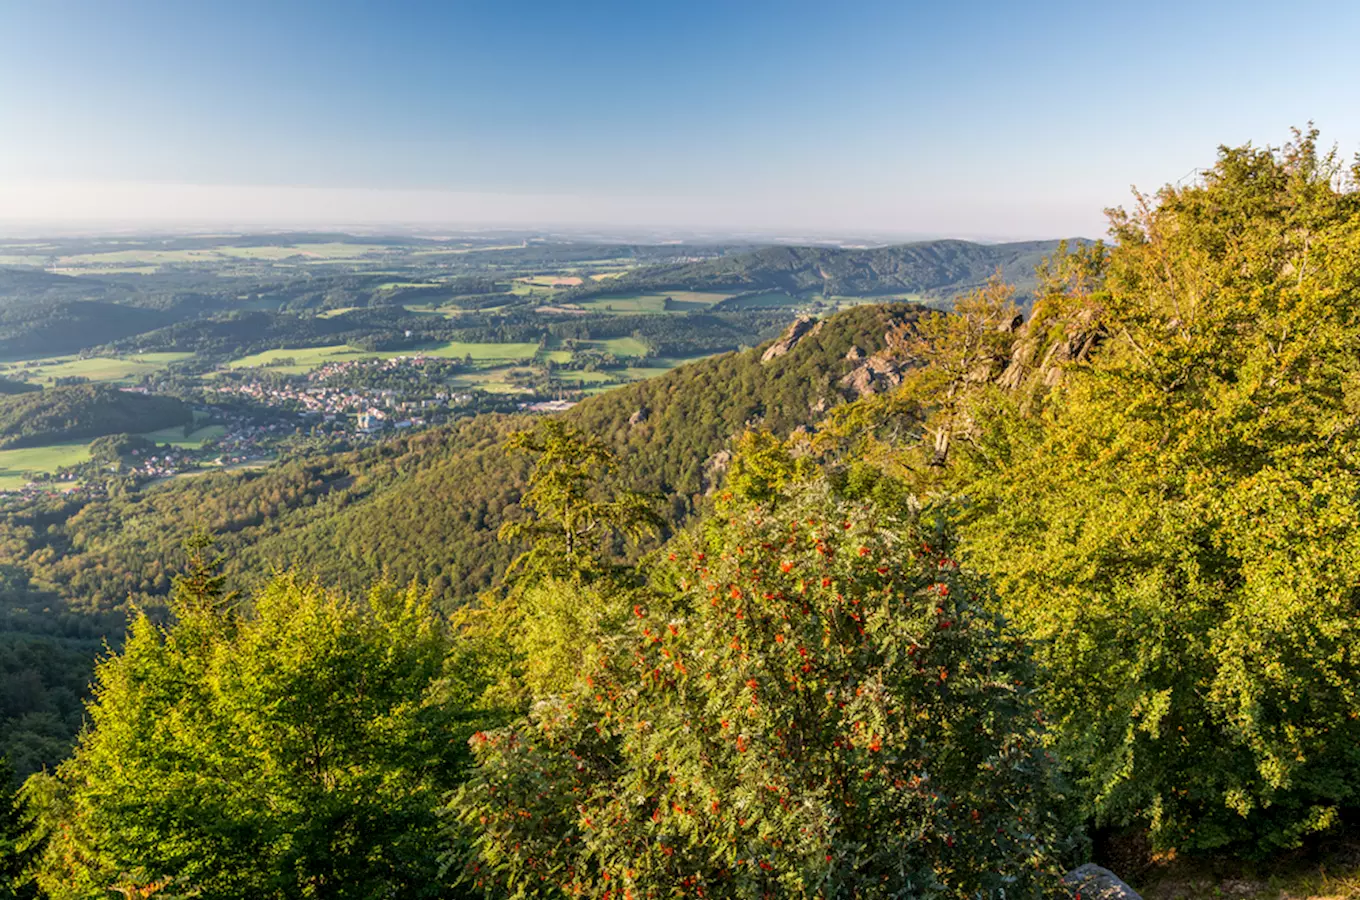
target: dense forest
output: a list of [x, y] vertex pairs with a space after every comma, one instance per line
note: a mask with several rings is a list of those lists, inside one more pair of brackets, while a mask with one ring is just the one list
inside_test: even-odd
[[940, 240], [912, 244], [860, 250], [810, 247], [771, 247], [699, 262], [650, 266], [636, 269], [606, 283], [585, 284], [570, 293], [577, 298], [620, 291], [641, 290], [649, 291], [730, 289], [740, 291], [781, 291], [796, 295], [810, 293], [828, 296], [869, 296], [907, 293], [944, 299], [982, 284], [998, 272], [1021, 290], [1032, 289], [1035, 266], [1058, 246], [1056, 240], [1001, 244], [981, 244], [958, 240]]
[[114, 434], [148, 432], [190, 424], [193, 420], [192, 410], [180, 400], [170, 397], [141, 394], [100, 385], [82, 384], [48, 388], [38, 392], [24, 392], [0, 397], [0, 449], [48, 444], [55, 442], [97, 437]]
[[[546, 417], [483, 416], [347, 454], [300, 459], [260, 473], [211, 475], [149, 491], [10, 512], [0, 526], [5, 601], [14, 636], [67, 627], [65, 650], [77, 650], [81, 617], [132, 612], [125, 640], [98, 660], [85, 725], [61, 765], [29, 775], [0, 825], [0, 871], [31, 896], [271, 897], [1049, 897], [1063, 894], [1062, 873], [1115, 845], [1136, 872], [1172, 860], [1255, 860], [1264, 867], [1354, 829], [1360, 801], [1360, 595], [1357, 384], [1360, 376], [1360, 170], [1319, 149], [1310, 131], [1281, 148], [1226, 147], [1202, 177], [1112, 213], [1110, 242], [1053, 246], [1035, 270], [1028, 313], [1001, 276], [957, 297], [949, 313], [909, 305], [861, 306], [819, 322], [803, 318], [760, 347], [691, 364]], [[70, 712], [73, 686], [55, 655], [35, 683], [26, 774]]]

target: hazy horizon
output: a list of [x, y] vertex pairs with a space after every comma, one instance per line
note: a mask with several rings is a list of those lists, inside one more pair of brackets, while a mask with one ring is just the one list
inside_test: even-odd
[[1311, 0], [1282, 18], [1263, 2], [1147, 3], [1134, 9], [1068, 2], [1037, 4], [810, 3], [558, 4], [252, 2], [184, 6], [157, 0], [115, 5], [90, 2], [2, 3], [8, 25], [0, 36], [0, 80], [21, 88], [0, 95], [0, 224], [44, 223], [46, 227], [489, 227], [699, 231], [1011, 239], [1104, 235], [1104, 208], [1129, 203], [1131, 184], [1148, 191], [1190, 176], [1222, 144], [1281, 143], [1311, 119], [1349, 156], [1360, 144], [1352, 87], [1360, 81], [1360, 61], [1348, 46], [1360, 23], [1354, 3]]

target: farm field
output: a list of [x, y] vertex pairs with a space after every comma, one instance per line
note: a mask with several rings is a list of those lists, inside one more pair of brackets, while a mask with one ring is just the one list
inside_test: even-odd
[[89, 442], [72, 442], [38, 447], [0, 450], [0, 491], [10, 491], [22, 489], [32, 479], [25, 473], [54, 472], [60, 468], [77, 464], [90, 459]]
[[524, 249], [525, 244], [521, 243], [498, 245], [484, 245], [474, 244], [467, 246], [443, 248], [423, 248], [412, 251], [411, 255], [423, 257], [445, 255], [464, 255], [469, 253], [503, 251]]
[[627, 356], [640, 357], [645, 355], [648, 349], [647, 345], [642, 341], [632, 337], [626, 337], [587, 342], [591, 346], [610, 352], [618, 356]]
[[7, 377], [37, 383], [47, 382], [66, 377], [83, 377], [95, 382], [118, 384], [135, 384], [144, 376], [162, 370], [174, 362], [189, 358], [192, 354], [186, 353], [164, 352], [115, 357], [95, 357], [81, 358], [73, 356], [54, 357], [9, 364], [0, 368], [0, 373]]
[[[461, 316], [469, 314], [469, 310], [451, 306], [438, 306], [427, 304], [404, 304], [404, 308], [409, 312], [438, 316], [448, 319], [455, 319]], [[490, 307], [480, 312], [490, 314], [499, 311], [502, 307]]]
[[[604, 295], [577, 301], [572, 305], [594, 312], [610, 312], [620, 314], [661, 313], [669, 311], [679, 312], [705, 309], [730, 297], [728, 293], [684, 291], [662, 293]], [[673, 302], [671, 310], [667, 310], [665, 301], [669, 297]]]
[[[531, 358], [539, 355], [538, 343], [528, 342], [492, 343], [475, 343], [454, 341], [421, 350], [425, 355], [456, 359], [460, 359], [470, 356], [475, 361], [504, 360], [515, 360]], [[411, 351], [402, 351], [409, 355]]]
[[826, 298], [824, 302], [830, 304], [836, 309], [842, 309], [865, 304], [904, 302], [925, 305], [940, 305], [942, 301], [938, 298], [929, 298], [920, 294], [896, 294], [891, 295], [868, 297], [844, 296], [836, 295]]
[[158, 444], [167, 444], [182, 448], [199, 449], [206, 441], [219, 439], [226, 434], [226, 427], [219, 425], [201, 427], [186, 436], [182, 427], [174, 427], [139, 435]]
[[515, 280], [521, 283], [537, 287], [557, 288], [579, 286], [584, 280], [579, 276], [557, 275], [536, 275], [519, 278]]
[[241, 246], [227, 245], [209, 248], [166, 250], [145, 247], [66, 255], [59, 258], [57, 264], [58, 270], [75, 273], [82, 269], [95, 269], [105, 273], [136, 271], [149, 274], [164, 266], [206, 265], [236, 262], [324, 261], [329, 262], [354, 261], [395, 251], [390, 246], [339, 242], [301, 243], [291, 245]]
[[[31, 481], [30, 473], [53, 473], [60, 469], [87, 461], [90, 457], [90, 441], [75, 441], [35, 447], [0, 450], [0, 492], [19, 490]], [[169, 428], [139, 435], [158, 444], [198, 450], [206, 441], [221, 438], [226, 432], [226, 427], [219, 425], [201, 427], [186, 436], [182, 428]]]
[[780, 308], [802, 306], [812, 301], [808, 299], [795, 297], [784, 292], [772, 291], [763, 293], [728, 299], [722, 307], [726, 310], [766, 308]]
[[[267, 367], [274, 371], [291, 374], [304, 374], [329, 363], [365, 359], [387, 359], [403, 356], [421, 355], [453, 359], [463, 359], [470, 356], [474, 361], [480, 362], [528, 359], [542, 355], [562, 361], [570, 356], [560, 351], [551, 351], [541, 355], [537, 343], [528, 342], [490, 343], [459, 342], [455, 341], [421, 348], [386, 351], [364, 351], [345, 345], [299, 348], [281, 348], [265, 351], [231, 361], [229, 367], [235, 369], [257, 367]], [[289, 365], [277, 365], [279, 360], [292, 360]]]

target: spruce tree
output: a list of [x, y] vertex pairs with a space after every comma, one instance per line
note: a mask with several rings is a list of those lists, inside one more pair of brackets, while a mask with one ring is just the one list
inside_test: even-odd
[[37, 895], [28, 873], [36, 855], [36, 849], [33, 845], [33, 826], [25, 804], [14, 785], [14, 772], [7, 759], [0, 756], [0, 900], [26, 900]]

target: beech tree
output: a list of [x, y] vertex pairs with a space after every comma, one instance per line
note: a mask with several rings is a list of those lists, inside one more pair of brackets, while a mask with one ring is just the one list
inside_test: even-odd
[[98, 663], [89, 727], [55, 777], [36, 775], [31, 788], [47, 838], [39, 883], [53, 899], [105, 896], [113, 889], [131, 896], [188, 894], [215, 898], [443, 896], [437, 859], [437, 810], [442, 794], [459, 782], [467, 762], [466, 735], [476, 728], [477, 667], [466, 664], [425, 591], [377, 587], [359, 604], [300, 577], [281, 575], [243, 607], [230, 603], [203, 540], [189, 543], [194, 565], [176, 584], [176, 622], [162, 627], [143, 614], [132, 623], [124, 648]]
[[[1004, 612], [1036, 642], [1059, 754], [1098, 825], [1146, 825], [1157, 848], [1266, 854], [1338, 825], [1343, 810], [1360, 801], [1360, 627], [1360, 468], [1360, 172], [1319, 149], [1312, 131], [1283, 148], [1225, 148], [1200, 183], [1165, 190], [1112, 217], [1115, 241], [1108, 252], [1060, 262], [1050, 271], [1066, 275], [1038, 300], [1027, 380], [1050, 386], [1042, 402], [1028, 409], [1028, 391], [991, 388], [978, 442], [959, 448], [950, 486], [958, 495], [963, 547], [996, 584]], [[1096, 353], [1067, 352], [1099, 341]]]

